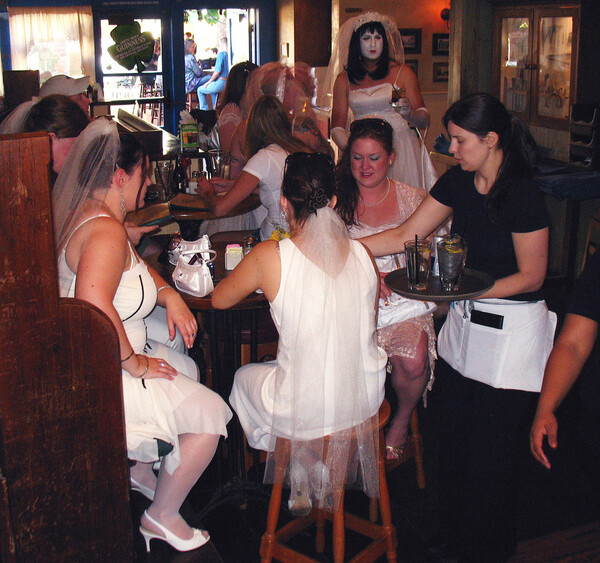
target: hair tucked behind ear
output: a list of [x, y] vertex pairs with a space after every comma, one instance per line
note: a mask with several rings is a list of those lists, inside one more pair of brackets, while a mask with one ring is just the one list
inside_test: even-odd
[[483, 139], [489, 132], [495, 132], [498, 136], [498, 146], [503, 152], [503, 160], [498, 171], [497, 177], [486, 198], [486, 208], [491, 219], [496, 219], [500, 208], [506, 199], [506, 195], [510, 184], [522, 178], [532, 178], [534, 164], [537, 158], [537, 145], [527, 127], [517, 118], [511, 115], [497, 98], [486, 93], [476, 93], [455, 102], [446, 112], [443, 118], [444, 125], [447, 129], [450, 122], [478, 136]]

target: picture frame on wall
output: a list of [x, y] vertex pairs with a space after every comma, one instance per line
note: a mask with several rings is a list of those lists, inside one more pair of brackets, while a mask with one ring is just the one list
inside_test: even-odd
[[405, 65], [411, 68], [414, 72], [417, 77], [418, 77], [418, 60], [416, 59], [407, 59], [409, 60], [405, 60]]
[[401, 35], [405, 55], [406, 54], [421, 54], [422, 30], [417, 28], [398, 28]]
[[448, 82], [449, 72], [449, 62], [433, 62], [433, 71], [432, 82]]
[[449, 56], [449, 34], [445, 33], [433, 33], [432, 50], [432, 56]]

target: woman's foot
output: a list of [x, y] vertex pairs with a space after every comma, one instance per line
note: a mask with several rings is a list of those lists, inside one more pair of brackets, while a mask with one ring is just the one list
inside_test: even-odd
[[145, 539], [147, 551], [150, 552], [150, 539], [161, 539], [179, 551], [189, 551], [197, 548], [203, 545], [209, 541], [210, 537], [207, 531], [191, 528], [183, 519], [179, 514], [173, 515], [160, 520], [152, 516], [145, 511], [141, 519], [140, 531]]

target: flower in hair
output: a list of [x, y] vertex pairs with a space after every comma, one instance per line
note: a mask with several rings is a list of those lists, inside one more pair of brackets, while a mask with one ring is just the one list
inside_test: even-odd
[[327, 197], [323, 188], [319, 187], [308, 195], [307, 202], [307, 209], [312, 213], [316, 213], [317, 210], [324, 207], [329, 203], [329, 199]]

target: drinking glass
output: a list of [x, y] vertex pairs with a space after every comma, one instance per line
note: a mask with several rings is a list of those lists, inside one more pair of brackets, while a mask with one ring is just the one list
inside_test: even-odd
[[406, 267], [409, 289], [420, 291], [427, 289], [428, 279], [430, 271], [431, 259], [431, 242], [424, 240], [411, 240], [404, 243], [406, 258]]
[[464, 268], [466, 257], [467, 248], [466, 241], [458, 235], [445, 235], [437, 244], [437, 255], [439, 263], [439, 271], [441, 286], [444, 291], [457, 291]]
[[229, 179], [229, 167], [230, 163], [229, 158], [229, 154], [225, 152], [218, 149], [211, 149], [208, 151], [209, 155], [212, 173], [212, 177], [219, 177], [225, 179]]

